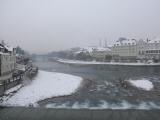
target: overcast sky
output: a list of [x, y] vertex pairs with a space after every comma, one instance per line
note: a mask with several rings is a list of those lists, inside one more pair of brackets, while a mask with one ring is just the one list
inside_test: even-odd
[[59, 50], [77, 46], [91, 46], [98, 45], [100, 39], [106, 39], [108, 44], [111, 44], [120, 37], [137, 38], [143, 38], [150, 37], [148, 38], [160, 37], [160, 0], [0, 0], [0, 40], [6, 40], [9, 44], [14, 46], [19, 45], [25, 49], [33, 53], [44, 53], [49, 52], [55, 50]]

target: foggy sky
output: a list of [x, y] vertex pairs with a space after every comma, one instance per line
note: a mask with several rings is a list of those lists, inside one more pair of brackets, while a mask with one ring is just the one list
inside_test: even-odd
[[136, 39], [150, 37], [148, 38], [160, 37], [160, 0], [0, 0], [0, 40], [5, 40], [11, 45], [15, 46], [19, 45], [30, 52], [34, 53], [46, 53], [55, 50], [60, 50], [72, 47], [81, 46], [91, 46], [98, 45], [100, 39], [106, 39], [108, 44], [111, 44], [120, 37], [137, 38]]

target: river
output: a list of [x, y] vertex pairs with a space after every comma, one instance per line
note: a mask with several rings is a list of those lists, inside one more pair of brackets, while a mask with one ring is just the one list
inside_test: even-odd
[[[36, 65], [42, 70], [54, 72], [58, 72], [70, 74], [75, 75], [82, 77], [85, 81], [83, 85], [77, 92], [70, 96], [65, 96], [47, 99], [39, 102], [40, 106], [43, 107], [49, 106], [56, 107], [70, 107], [74, 108], [79, 107], [86, 108], [90, 107], [91, 108], [95, 108], [100, 105], [103, 106], [106, 104], [105, 106], [112, 105], [112, 107], [116, 105], [117, 105], [121, 106], [123, 103], [123, 108], [127, 103], [127, 106], [132, 103], [132, 106], [138, 106], [142, 105], [143, 107], [142, 108], [147, 105], [151, 106], [155, 109], [155, 106], [160, 106], [159, 100], [160, 98], [160, 67], [156, 66], [152, 67], [151, 66], [146, 67], [126, 66], [122, 66], [100, 65], [88, 65], [84, 66], [76, 65], [63, 64], [58, 62], [52, 61], [46, 58], [39, 58], [34, 64]], [[153, 90], [149, 91], [142, 90], [131, 86], [124, 87], [120, 84], [119, 80], [122, 79], [130, 80], [128, 79], [137, 80], [142, 79], [144, 78], [149, 80], [153, 83], [154, 87]]]

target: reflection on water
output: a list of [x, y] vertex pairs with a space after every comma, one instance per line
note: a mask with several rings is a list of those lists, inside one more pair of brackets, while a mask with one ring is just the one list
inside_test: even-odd
[[[106, 106], [103, 108], [109, 108], [111, 107], [106, 107], [108, 103], [114, 102], [110, 106], [112, 107], [120, 101], [120, 105], [125, 106], [127, 102], [131, 102], [126, 105], [130, 105], [133, 109], [135, 106], [131, 104], [136, 104], [136, 107], [140, 105], [146, 104], [148, 108], [155, 108], [156, 104], [158, 104], [160, 93], [160, 67], [158, 66], [154, 67], [148, 66], [144, 67], [128, 66], [122, 66], [100, 65], [84, 65], [86, 66], [74, 65], [64, 64], [53, 61], [49, 61], [48, 59], [38, 59], [40, 60], [34, 63], [41, 69], [48, 71], [60, 72], [65, 73], [71, 74], [83, 77], [85, 81], [89, 80], [93, 81], [88, 86], [72, 96], [70, 96], [62, 98], [55, 98], [44, 101], [40, 104], [46, 105], [47, 104], [58, 107], [58, 103], [60, 107], [67, 106], [73, 107], [76, 106], [82, 107], [85, 106], [90, 107], [92, 106], [93, 108], [98, 106]], [[153, 84], [154, 85], [154, 89], [150, 91], [145, 91], [129, 86], [127, 88], [123, 88], [119, 83], [119, 79], [131, 79], [135, 80], [139, 79], [143, 79], [144, 78], [150, 80]], [[89, 101], [85, 102], [83, 101], [87, 99]]]

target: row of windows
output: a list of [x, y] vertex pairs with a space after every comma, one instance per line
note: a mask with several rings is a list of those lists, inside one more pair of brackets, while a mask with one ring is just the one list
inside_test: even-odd
[[1, 68], [2, 69], [1, 72], [4, 72], [9, 71], [14, 69], [14, 63], [10, 64], [4, 65], [2, 63]]
[[154, 53], [155, 54], [160, 53], [160, 50], [148, 50], [145, 52], [149, 54], [152, 53], [150, 54]]
[[[114, 44], [114, 46], [127, 46], [136, 45], [136, 43], [123, 43], [119, 44]], [[154, 44], [156, 43], [148, 43], [150, 44], [145, 43], [141, 45], [142, 44], [138, 44], [142, 46], [142, 45], [146, 47], [148, 47], [151, 46], [149, 47], [154, 46], [158, 46], [160, 43]]]
[[[160, 54], [160, 50], [149, 50], [145, 51], [139, 51], [139, 55], [150, 54]], [[114, 55], [116, 53], [120, 54], [124, 53], [122, 54], [132, 54], [136, 52], [134, 50], [130, 51], [132, 50], [124, 51], [120, 50], [122, 51], [114, 51]]]
[[[121, 43], [121, 46], [126, 45], [135, 45], [135, 43], [123, 43], [125, 44]], [[120, 46], [120, 44], [114, 44], [114, 46]]]
[[14, 57], [13, 56], [3, 55], [0, 57], [5, 60], [11, 60], [9, 61], [14, 60]]

